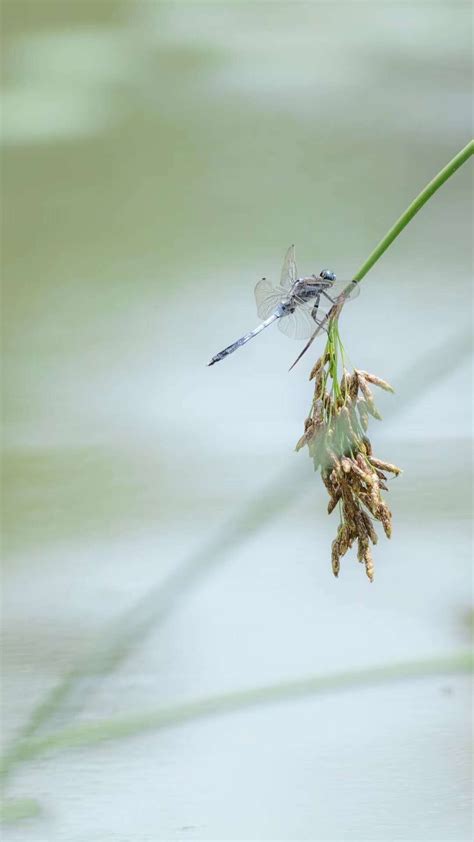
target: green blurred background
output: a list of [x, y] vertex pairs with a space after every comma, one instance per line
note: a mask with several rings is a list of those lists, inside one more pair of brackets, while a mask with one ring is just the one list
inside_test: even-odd
[[[293, 453], [312, 396], [307, 377], [317, 350], [288, 375], [287, 370], [301, 346], [270, 330], [217, 367], [206, 368], [208, 358], [256, 323], [252, 289], [262, 274], [276, 280], [286, 248], [295, 241], [301, 273], [329, 267], [349, 278], [416, 193], [468, 141], [471, 133], [471, 4], [462, 2], [56, 2], [3, 0], [3, 485], [3, 739], [9, 746], [40, 701], [80, 663], [64, 699], [39, 732], [281, 680], [452, 653], [466, 644], [470, 578], [470, 462], [472, 426], [469, 376], [472, 212], [469, 164], [446, 184], [366, 278], [360, 298], [345, 310], [342, 329], [352, 363], [391, 380], [398, 393], [380, 400], [385, 422], [371, 428], [375, 452], [406, 469], [390, 490], [395, 536], [375, 549], [376, 583], [370, 587], [353, 557], [345, 558], [339, 582], [331, 578], [329, 554], [337, 517], [325, 517], [326, 498], [304, 454]], [[294, 701], [24, 763], [9, 778], [8, 798], [37, 798], [43, 811], [39, 818], [9, 827], [7, 838], [35, 840], [166, 840], [177, 839], [466, 840], [470, 838], [469, 693], [465, 677], [416, 681]]]

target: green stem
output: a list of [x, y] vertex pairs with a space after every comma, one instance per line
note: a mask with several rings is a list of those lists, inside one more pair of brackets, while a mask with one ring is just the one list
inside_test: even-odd
[[16, 747], [16, 761], [24, 760], [58, 751], [129, 737], [140, 733], [168, 728], [203, 718], [274, 703], [294, 700], [327, 692], [339, 691], [403, 680], [437, 675], [470, 673], [472, 669], [472, 657], [470, 652], [462, 651], [448, 656], [404, 662], [338, 673], [326, 676], [313, 675], [303, 678], [199, 699], [191, 702], [153, 710], [131, 716], [98, 721], [72, 726], [48, 735], [30, 738]]
[[463, 165], [474, 152], [474, 140], [471, 140], [428, 184], [409, 206], [391, 228], [369, 256], [362, 266], [352, 278], [356, 281], [360, 282], [386, 250], [422, 207], [431, 197], [456, 171], [459, 167]]

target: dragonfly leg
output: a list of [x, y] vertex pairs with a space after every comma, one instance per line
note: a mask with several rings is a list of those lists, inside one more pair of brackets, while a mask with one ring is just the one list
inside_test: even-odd
[[336, 302], [334, 299], [323, 290], [321, 290], [321, 293], [333, 304], [337, 303]]
[[317, 315], [318, 310], [320, 301], [320, 295], [319, 292], [315, 298], [315, 301], [311, 312], [311, 316], [316, 323], [318, 324]]
[[318, 327], [320, 329], [327, 333], [328, 332], [327, 329], [326, 324], [322, 321], [315, 319], [315, 323]]
[[314, 305], [311, 312], [311, 316], [318, 328], [322, 329], [327, 332], [324, 322], [316, 318], [318, 310], [319, 305], [320, 295], [318, 294]]

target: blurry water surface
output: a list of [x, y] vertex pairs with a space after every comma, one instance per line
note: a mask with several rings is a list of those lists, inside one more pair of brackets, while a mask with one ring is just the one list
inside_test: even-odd
[[[468, 360], [471, 281], [469, 165], [462, 169], [420, 214], [364, 281], [361, 297], [344, 312], [343, 332], [352, 363], [390, 379], [398, 393], [380, 400], [385, 423], [371, 428], [375, 451], [406, 469], [390, 492], [395, 524], [394, 538], [376, 547], [376, 583], [370, 587], [353, 557], [345, 559], [339, 582], [332, 579], [329, 548], [336, 526], [305, 454], [292, 452], [311, 398], [307, 375], [317, 353], [286, 374], [300, 347], [271, 330], [217, 367], [205, 367], [210, 356], [255, 324], [252, 288], [262, 274], [276, 280], [287, 245], [296, 241], [301, 272], [331, 268], [349, 278], [415, 194], [468, 141], [471, 130], [470, 3], [287, 3], [3, 2], [4, 324], [4, 578], [3, 739], [8, 744], [38, 702], [83, 658], [116, 635], [128, 650], [107, 673], [80, 682], [47, 728], [131, 713], [279, 680], [455, 652], [468, 642], [471, 414]], [[170, 839], [467, 840], [470, 836], [469, 692], [464, 677], [415, 680], [263, 707], [127, 740], [30, 761], [18, 767], [9, 784], [8, 797], [38, 799], [42, 817], [9, 827], [4, 839], [66, 842]], [[225, 552], [206, 555], [210, 540], [236, 530]], [[156, 587], [171, 580], [160, 604]]]

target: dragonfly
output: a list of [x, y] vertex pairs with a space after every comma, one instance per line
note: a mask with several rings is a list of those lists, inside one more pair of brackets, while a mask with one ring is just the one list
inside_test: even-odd
[[266, 278], [262, 278], [255, 286], [255, 297], [258, 315], [262, 321], [258, 326], [212, 357], [208, 365], [211, 366], [233, 353], [276, 321], [281, 332], [292, 338], [303, 340], [310, 339], [302, 354], [321, 330], [326, 330], [326, 325], [329, 319], [328, 307], [333, 308], [342, 301], [356, 297], [359, 291], [358, 283], [354, 281], [337, 282], [335, 273], [324, 268], [319, 274], [298, 278], [295, 255], [295, 245], [290, 245], [283, 263], [279, 286], [273, 286]]

